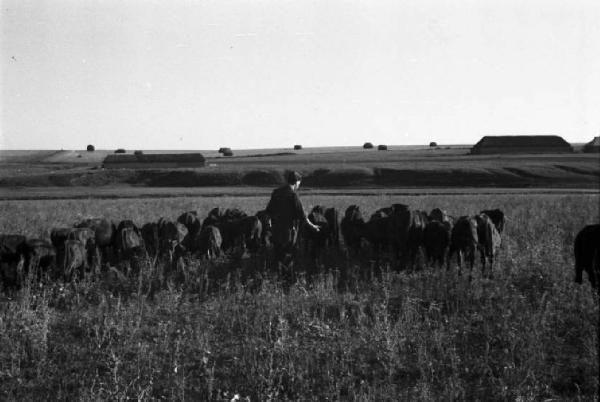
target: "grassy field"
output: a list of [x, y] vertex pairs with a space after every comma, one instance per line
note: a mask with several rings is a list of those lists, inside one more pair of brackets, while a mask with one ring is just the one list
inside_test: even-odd
[[[0, 400], [107, 400], [141, 399], [230, 401], [237, 394], [243, 400], [365, 400], [369, 401], [494, 400], [528, 401], [547, 400], [596, 400], [598, 380], [596, 321], [599, 307], [588, 284], [574, 285], [572, 246], [575, 234], [583, 225], [599, 221], [598, 193], [491, 193], [483, 194], [334, 194], [302, 193], [305, 209], [318, 204], [341, 208], [358, 203], [365, 214], [397, 201], [426, 211], [438, 206], [457, 216], [492, 207], [503, 208], [509, 218], [493, 280], [481, 277], [476, 269], [472, 283], [463, 276], [429, 267], [411, 272], [395, 272], [385, 260], [377, 267], [368, 254], [350, 260], [342, 253], [329, 253], [314, 276], [303, 277], [287, 290], [277, 274], [265, 269], [264, 257], [207, 263], [191, 260], [182, 268], [186, 282], [168, 281], [158, 290], [152, 287], [161, 267], [146, 266], [141, 276], [127, 279], [110, 274], [76, 283], [25, 287], [14, 300], [0, 303]], [[4, 232], [46, 237], [51, 227], [71, 224], [86, 216], [103, 216], [116, 220], [129, 218], [141, 223], [195, 209], [203, 216], [213, 207], [239, 207], [251, 213], [265, 207], [269, 192], [212, 197], [190, 194], [175, 198], [22, 200], [0, 201], [0, 224]], [[304, 260], [299, 266], [307, 269], [313, 265]]]

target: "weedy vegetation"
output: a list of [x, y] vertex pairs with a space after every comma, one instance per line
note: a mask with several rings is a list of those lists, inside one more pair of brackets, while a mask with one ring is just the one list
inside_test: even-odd
[[[377, 264], [368, 251], [353, 259], [342, 252], [329, 252], [317, 266], [304, 258], [296, 265], [302, 269], [295, 283], [285, 284], [276, 269], [270, 269], [265, 255], [212, 262], [187, 260], [170, 276], [164, 276], [162, 263], [145, 262], [139, 274], [127, 277], [115, 270], [88, 276], [79, 281], [46, 283], [31, 279], [23, 289], [0, 302], [0, 400], [202, 400], [229, 401], [233, 399], [258, 401], [309, 400], [392, 401], [471, 400], [526, 401], [549, 400], [596, 400], [598, 381], [597, 333], [598, 303], [589, 284], [575, 285], [572, 249], [577, 230], [599, 220], [598, 195], [455, 195], [435, 196], [303, 196], [305, 208], [318, 204], [343, 208], [357, 203], [367, 216], [377, 208], [399, 202], [428, 211], [437, 206], [458, 217], [496, 206], [509, 216], [493, 278], [481, 277], [477, 264], [472, 282], [455, 272], [424, 267], [410, 271], [396, 271], [393, 261], [384, 257]], [[265, 207], [267, 196], [250, 197], [89, 200], [6, 201], [0, 203], [0, 225], [4, 232], [47, 237], [51, 227], [70, 225], [87, 216], [102, 216], [115, 220], [129, 218], [140, 224], [163, 216], [173, 219], [181, 212], [193, 209], [204, 215], [214, 206], [238, 207], [252, 213]]]

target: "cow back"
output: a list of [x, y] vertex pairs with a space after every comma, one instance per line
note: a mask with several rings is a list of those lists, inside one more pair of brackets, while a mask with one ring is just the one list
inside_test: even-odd
[[505, 223], [505, 215], [502, 210], [498, 209], [493, 209], [489, 210], [484, 210], [479, 213], [484, 214], [488, 216], [491, 220], [499, 233], [502, 233], [504, 229]]
[[428, 220], [431, 221], [445, 222], [449, 221], [447, 213], [443, 210], [439, 208], [433, 208], [428, 217]]
[[116, 233], [117, 229], [115, 225], [110, 221], [106, 219], [102, 218], [93, 218], [91, 219], [87, 219], [75, 225], [75, 227], [80, 228], [89, 228], [94, 230], [95, 236], [95, 242], [98, 247], [106, 247], [111, 245], [114, 241], [114, 237]]
[[50, 236], [51, 242], [55, 248], [62, 248], [69, 235], [69, 234], [72, 230], [72, 228], [53, 228], [51, 231]]
[[159, 246], [159, 242], [158, 225], [156, 222], [150, 222], [143, 225], [141, 229], [141, 233], [143, 241], [147, 251], [150, 255], [155, 256], [158, 251]]
[[480, 247], [486, 256], [493, 256], [500, 245], [500, 236], [497, 230], [490, 217], [485, 214], [480, 214], [474, 217], [477, 223], [477, 228], [478, 242]]
[[194, 247], [196, 251], [202, 255], [210, 257], [215, 257], [220, 255], [221, 247], [222, 243], [222, 239], [220, 231], [217, 227], [212, 225], [207, 226], [203, 227], [197, 236], [194, 242], [196, 246]]
[[116, 245], [117, 250], [124, 251], [131, 250], [135, 248], [143, 246], [143, 241], [140, 233], [136, 226], [123, 226], [118, 229], [116, 237]]
[[359, 207], [355, 205], [352, 205], [347, 208], [341, 222], [340, 227], [346, 248], [347, 247], [356, 251], [360, 248], [361, 241], [364, 231], [364, 221]]
[[12, 259], [17, 256], [23, 254], [23, 248], [26, 241], [26, 237], [21, 235], [4, 234], [0, 236], [0, 261], [7, 259]]
[[194, 235], [199, 231], [201, 227], [201, 223], [197, 215], [197, 211], [190, 211], [182, 213], [177, 219], [177, 223], [178, 222], [182, 224], [187, 228], [188, 232]]
[[340, 228], [339, 213], [337, 209], [332, 207], [326, 209], [324, 215], [329, 225], [330, 231], [330, 237], [331, 243], [335, 246], [339, 246], [339, 236]]
[[84, 244], [86, 248], [95, 247], [95, 238], [96, 238], [94, 229], [89, 228], [73, 228], [68, 234], [67, 239], [77, 240]]
[[458, 218], [453, 227], [451, 233], [451, 243], [455, 249], [463, 249], [477, 246], [479, 240], [478, 237], [478, 228], [477, 221], [473, 218], [467, 216], [463, 216]]
[[65, 241], [63, 246], [64, 252], [62, 256], [63, 261], [60, 262], [65, 278], [69, 279], [76, 269], [84, 268], [86, 265], [86, 246], [79, 240], [73, 239], [69, 239]]

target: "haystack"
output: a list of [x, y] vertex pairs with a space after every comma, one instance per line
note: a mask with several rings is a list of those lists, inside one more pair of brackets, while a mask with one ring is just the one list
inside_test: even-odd
[[598, 137], [594, 137], [594, 139], [588, 143], [583, 147], [583, 152], [588, 153], [600, 153], [600, 136], [596, 136]]

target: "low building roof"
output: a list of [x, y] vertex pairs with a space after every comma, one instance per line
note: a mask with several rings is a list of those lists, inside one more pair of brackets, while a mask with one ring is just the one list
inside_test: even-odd
[[484, 136], [474, 147], [519, 147], [523, 148], [548, 147], [570, 147], [570, 144], [561, 137], [556, 135], [516, 135], [512, 136]]

